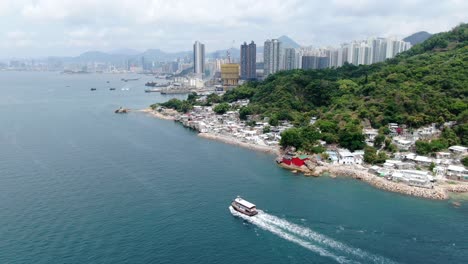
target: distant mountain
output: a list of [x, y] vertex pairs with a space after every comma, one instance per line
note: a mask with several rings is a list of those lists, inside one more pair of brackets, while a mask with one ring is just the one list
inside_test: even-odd
[[283, 47], [286, 48], [294, 48], [296, 49], [301, 47], [301, 45], [300, 45], [296, 42], [287, 36], [284, 35], [280, 37], [277, 39], [281, 42]]
[[[124, 49], [118, 49], [106, 52], [96, 51], [88, 51], [76, 57], [50, 57], [49, 59], [59, 60], [70, 63], [74, 62], [83, 63], [91, 62], [114, 63], [123, 63], [128, 60], [137, 61], [144, 57], [146, 61], [170, 61], [189, 56], [190, 58], [192, 55], [192, 51], [170, 52], [166, 52], [159, 49], [149, 49], [143, 52], [141, 52], [136, 50], [123, 48]], [[226, 58], [228, 50], [232, 59], [238, 60], [240, 57], [240, 48], [231, 48], [233, 49], [225, 49], [212, 52], [206, 54], [206, 58], [214, 59], [221, 58]], [[281, 41], [284, 48], [298, 48], [301, 46], [287, 36], [282, 36], [277, 39]], [[263, 46], [257, 46], [257, 53], [263, 53]]]
[[165, 52], [159, 49], [149, 49], [142, 53], [136, 55], [135, 57], [139, 58], [143, 57], [147, 60], [162, 61], [169, 61], [174, 60], [178, 58], [182, 58], [186, 56], [192, 56], [192, 51], [187, 51], [177, 52], [173, 53]]
[[110, 51], [107, 53], [114, 55], [130, 55], [128, 56], [137, 55], [141, 53], [141, 52], [137, 50], [125, 48], [121, 48], [123, 49], [118, 49]]
[[89, 51], [82, 54], [77, 57], [71, 58], [73, 60], [79, 62], [116, 62], [125, 60], [126, 56], [127, 55], [119, 55], [115, 54], [115, 55], [103, 52], [97, 51]]
[[209, 58], [215, 59], [220, 58], [226, 58], [227, 56], [227, 51], [229, 51], [231, 58], [235, 59], [239, 59], [240, 57], [240, 49], [236, 48], [234, 48], [230, 49], [218, 50], [214, 52], [208, 53], [206, 57]]
[[[284, 35], [278, 38], [277, 39], [282, 43], [282, 47], [285, 48], [293, 48], [297, 49], [301, 47], [302, 46], [287, 36]], [[263, 53], [264, 51], [264, 47], [263, 45], [261, 46], [257, 46], [257, 53]]]
[[423, 42], [432, 36], [433, 35], [425, 31], [421, 31], [413, 34], [403, 39], [403, 41], [410, 42], [412, 46]]

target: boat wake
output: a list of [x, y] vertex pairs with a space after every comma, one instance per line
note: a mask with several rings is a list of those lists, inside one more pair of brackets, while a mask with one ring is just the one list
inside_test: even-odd
[[267, 213], [261, 210], [258, 210], [258, 214], [252, 217], [242, 214], [236, 211], [230, 206], [229, 209], [232, 214], [249, 222], [284, 239], [299, 245], [322, 256], [331, 258], [340, 263], [396, 263], [384, 257], [369, 253], [361, 249], [352, 247], [323, 235], [303, 226], [292, 223], [286, 220]]

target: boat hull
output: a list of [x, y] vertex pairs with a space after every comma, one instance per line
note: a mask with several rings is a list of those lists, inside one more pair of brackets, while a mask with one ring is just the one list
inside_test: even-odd
[[241, 208], [234, 202], [231, 203], [232, 208], [238, 212], [248, 216], [254, 216], [259, 213], [255, 210], [256, 211], [248, 211]]

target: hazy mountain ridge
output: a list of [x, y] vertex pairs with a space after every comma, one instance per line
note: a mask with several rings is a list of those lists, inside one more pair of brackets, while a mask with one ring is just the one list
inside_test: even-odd
[[433, 35], [425, 31], [421, 31], [416, 33], [415, 33], [403, 39], [403, 41], [410, 42], [412, 46], [423, 42], [428, 39]]
[[[127, 48], [122, 48], [106, 52], [100, 51], [87, 51], [75, 57], [49, 57], [49, 59], [62, 60], [65, 62], [81, 62], [79, 63], [90, 62], [115, 63], [121, 63], [130, 60], [132, 61], [139, 60], [143, 57], [146, 61], [172, 61], [179, 58], [190, 57], [192, 56], [192, 51], [166, 52], [157, 48], [153, 49], [149, 49], [143, 52]], [[214, 59], [227, 57], [227, 51], [229, 51], [231, 58], [236, 60], [240, 58], [240, 49], [236, 47], [234, 48], [218, 50], [206, 54], [206, 58], [210, 58]], [[300, 48], [299, 44], [287, 36], [284, 35], [278, 38], [283, 43], [283, 47], [288, 48]], [[263, 46], [258, 46], [257, 42], [257, 53], [263, 53]]]

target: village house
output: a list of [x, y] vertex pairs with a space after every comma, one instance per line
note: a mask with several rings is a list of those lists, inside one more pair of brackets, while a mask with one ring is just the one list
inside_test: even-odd
[[405, 137], [400, 137], [398, 136], [393, 138], [393, 142], [397, 147], [400, 150], [404, 150], [406, 151], [410, 149], [412, 145], [414, 145], [415, 142], [404, 138]]
[[394, 181], [398, 182], [402, 182], [412, 186], [414, 186], [426, 188], [433, 188], [433, 186], [434, 178], [427, 171], [411, 170], [395, 170], [391, 175], [391, 179]]
[[449, 151], [455, 156], [462, 156], [468, 154], [468, 149], [467, 147], [459, 146], [451, 146], [450, 148], [449, 146]]
[[464, 166], [449, 165], [447, 168], [446, 173], [446, 177], [449, 179], [463, 181], [468, 181], [468, 170], [463, 167]]
[[348, 150], [343, 149], [339, 150], [338, 151], [338, 156], [337, 154], [339, 164], [348, 165], [362, 164], [363, 162], [363, 153], [359, 152], [352, 153]]
[[375, 138], [378, 134], [378, 130], [377, 129], [367, 128], [369, 129], [365, 129], [364, 128], [363, 133], [365, 137], [365, 140], [368, 145], [372, 145], [375, 139]]
[[413, 132], [413, 136], [417, 139], [423, 139], [428, 140], [426, 139], [431, 139], [436, 136], [440, 134], [442, 132], [438, 129], [437, 129], [435, 124], [434, 123], [430, 125], [425, 127], [422, 127]]

